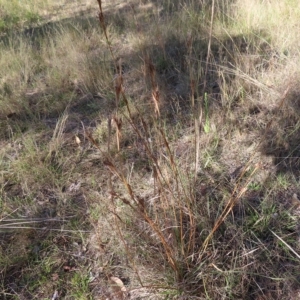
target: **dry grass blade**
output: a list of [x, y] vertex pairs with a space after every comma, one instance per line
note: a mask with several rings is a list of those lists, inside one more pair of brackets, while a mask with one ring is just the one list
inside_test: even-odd
[[[175, 178], [176, 182], [178, 178], [178, 173], [174, 158], [174, 156], [170, 148], [170, 146], [167, 140], [166, 136], [164, 132], [160, 127], [159, 130], [159, 131], [163, 140], [163, 142], [165, 146], [167, 149], [168, 153], [168, 157], [170, 161], [172, 169], [175, 175], [176, 174]], [[177, 183], [178, 185], [178, 182]]]
[[[109, 38], [107, 33], [107, 29], [104, 16], [102, 5], [102, 0], [97, 0], [99, 7], [99, 15], [98, 13], [99, 21], [100, 25], [105, 35], [106, 40], [112, 57], [113, 59], [114, 57], [114, 55], [112, 49], [112, 48], [109, 42]], [[117, 70], [116, 62], [114, 58], [115, 68]]]
[[246, 73], [241, 69], [238, 68], [238, 67], [231, 64], [231, 67], [224, 66], [222, 65], [218, 65], [218, 68], [225, 71], [227, 75], [232, 75], [243, 80], [247, 83], [251, 85], [255, 86], [266, 93], [267, 94], [272, 95], [276, 97], [280, 96], [280, 93], [275, 89], [271, 86], [269, 86], [260, 81]]
[[9, 219], [1, 220], [0, 223], [0, 228], [4, 228], [17, 225], [28, 224], [40, 223], [51, 222], [66, 222], [67, 220], [55, 218], [47, 218], [43, 219], [38, 218], [40, 219]]
[[85, 135], [90, 142], [101, 152], [101, 154], [105, 155], [104, 154], [104, 153], [98, 144], [95, 140], [90, 132], [85, 131]]
[[156, 74], [155, 67], [149, 57], [147, 57], [145, 61], [146, 61], [147, 66], [145, 67], [148, 69], [148, 73], [150, 77], [152, 93], [152, 98], [154, 106], [154, 109], [156, 117], [160, 117], [160, 94], [157, 82], [156, 81]]
[[152, 98], [154, 103], [154, 107], [155, 113], [157, 117], [160, 117], [160, 111], [159, 107], [160, 99], [160, 95], [158, 87], [156, 87], [152, 92]]
[[211, 51], [212, 35], [213, 27], [214, 17], [215, 5], [215, 1], [213, 0], [211, 6], [211, 17], [210, 24], [209, 37], [207, 51], [206, 64], [205, 68], [204, 83], [204, 89], [203, 87], [204, 92], [206, 92], [207, 80], [208, 71], [209, 59], [211, 55]]
[[[67, 222], [67, 220], [60, 219], [56, 218], [37, 218], [25, 219], [21, 218], [23, 219], [9, 219], [1, 220], [0, 223], [0, 232], [8, 232], [12, 230], [29, 229], [44, 230], [61, 231], [65, 231], [64, 229], [60, 229], [45, 227], [36, 227], [33, 225], [40, 224], [44, 224], [48, 222], [59, 223], [63, 222]], [[26, 225], [31, 225], [32, 223], [32, 226], [28, 226]]]
[[117, 175], [120, 180], [123, 180], [123, 176], [117, 169], [113, 163], [107, 158], [103, 160], [103, 164], [109, 169], [112, 174]]
[[[251, 181], [252, 177], [258, 169], [259, 167], [257, 164], [254, 169], [249, 176], [249, 177], [245, 184], [244, 183], [240, 189], [237, 184], [236, 185], [229, 200], [227, 204], [223, 210], [220, 216], [215, 223], [212, 230], [211, 231], [203, 243], [201, 252], [200, 253], [198, 258], [198, 262], [200, 262], [202, 257], [208, 246], [208, 245], [212, 238], [214, 234], [220, 226], [224, 221], [228, 215], [232, 210], [232, 209], [245, 193], [246, 192]], [[247, 168], [244, 168], [243, 174], [245, 173]]]
[[13, 226], [9, 227], [1, 227], [0, 230], [0, 234], [2, 229], [2, 233], [5, 233], [10, 231], [11, 230], [21, 230], [28, 229], [32, 230], [32, 229], [36, 230], [45, 231], [61, 232], [78, 233], [91, 233], [91, 231], [87, 230], [76, 230], [60, 229], [44, 227], [25, 226]]
[[121, 73], [117, 75], [116, 74], [115, 81], [115, 85], [116, 101], [116, 107], [117, 109], [120, 101], [120, 95], [122, 94], [123, 88], [123, 77]]
[[49, 153], [48, 156], [50, 157], [53, 153], [56, 154], [56, 153], [62, 146], [64, 138], [64, 135], [63, 135], [66, 124], [67, 121], [69, 116], [68, 115], [67, 113], [64, 113], [62, 117], [60, 118], [56, 124], [53, 134], [49, 149]]
[[147, 214], [143, 214], [143, 216], [146, 222], [150, 225], [153, 230], [158, 236], [163, 246], [166, 253], [167, 258], [170, 265], [177, 275], [179, 271], [176, 262], [175, 257], [172, 250], [168, 244], [160, 228], [158, 228], [154, 222], [149, 218]]
[[114, 116], [112, 120], [113, 121], [113, 125], [115, 125], [116, 131], [117, 147], [118, 151], [120, 151], [120, 144], [121, 134], [122, 124], [122, 120], [116, 116]]
[[280, 237], [275, 233], [271, 230], [270, 230], [272, 234], [282, 242], [298, 259], [300, 259], [300, 255], [288, 244]]
[[197, 107], [196, 108], [195, 101], [195, 80], [192, 79], [190, 84], [191, 90], [191, 100], [193, 112], [194, 119], [195, 137], [195, 167], [194, 180], [196, 180], [199, 169], [200, 141], [200, 128], [202, 121], [202, 110], [201, 106]]
[[149, 74], [151, 82], [152, 90], [154, 90], [156, 86], [156, 78], [155, 73], [156, 73], [154, 64], [152, 62], [148, 56], [145, 61], [146, 61], [147, 67]]

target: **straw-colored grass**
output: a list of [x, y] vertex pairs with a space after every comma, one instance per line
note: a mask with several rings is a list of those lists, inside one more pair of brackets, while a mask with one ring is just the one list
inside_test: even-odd
[[297, 1], [189, 1], [149, 0], [71, 2], [65, 1], [0, 1], [0, 105], [0, 299], [298, 299], [300, 290], [299, 273], [299, 209], [300, 205], [299, 172], [299, 31], [300, 6]]

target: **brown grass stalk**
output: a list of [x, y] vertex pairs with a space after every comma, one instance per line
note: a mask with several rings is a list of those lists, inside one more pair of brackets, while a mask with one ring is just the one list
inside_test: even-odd
[[[221, 214], [215, 223], [212, 230], [206, 238], [202, 245], [202, 249], [200, 253], [198, 258], [198, 262], [200, 262], [203, 255], [206, 250], [208, 245], [214, 234], [220, 226], [225, 220], [228, 215], [236, 204], [242, 197], [248, 189], [248, 185], [249, 185], [251, 181], [253, 176], [259, 168], [259, 165], [256, 165], [253, 170], [249, 176], [248, 180], [240, 188], [237, 183], [226, 205]], [[245, 166], [239, 178], [241, 179], [244, 175], [249, 167], [249, 165], [248, 165], [246, 166]]]

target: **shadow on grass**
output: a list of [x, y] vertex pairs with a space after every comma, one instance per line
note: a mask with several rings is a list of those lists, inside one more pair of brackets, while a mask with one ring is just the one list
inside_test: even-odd
[[[80, 272], [74, 270], [83, 270], [82, 266], [87, 259], [83, 253], [84, 239], [88, 231], [92, 230], [87, 213], [88, 209], [85, 196], [81, 191], [75, 192], [64, 191], [65, 203], [58, 197], [56, 193], [47, 191], [38, 191], [37, 198], [33, 200], [32, 207], [38, 206], [35, 216], [25, 217], [19, 216], [27, 212], [22, 212], [22, 207], [15, 213], [8, 217], [8, 222], [5, 218], [0, 221], [0, 240], [1, 258], [0, 267], [1, 271], [0, 276], [0, 284], [2, 299], [16, 299], [16, 297], [25, 299], [42, 298], [52, 296], [55, 290], [59, 290], [59, 296], [70, 295], [70, 291], [68, 291], [66, 286], [72, 282], [74, 276]], [[30, 201], [20, 197], [15, 197], [15, 201], [20, 203]], [[44, 204], [36, 204], [37, 201], [44, 201]], [[28, 206], [28, 211], [32, 208]]]
[[300, 147], [299, 143], [300, 135], [300, 94], [296, 85], [289, 90], [283, 101], [282, 105], [279, 109], [277, 108], [270, 112], [271, 117], [271, 122], [265, 136], [261, 149], [264, 154], [274, 157], [273, 161], [278, 173], [290, 173], [296, 177], [297, 179], [300, 174]]
[[[4, 115], [0, 115], [1, 127], [19, 131], [22, 133], [27, 131], [30, 127], [30, 120], [49, 119], [56, 119], [64, 112], [65, 108], [94, 106], [93, 115], [95, 115], [99, 112], [108, 109], [107, 104], [100, 103], [99, 98], [93, 98], [98, 92], [96, 86], [80, 95], [72, 82], [65, 78], [60, 89], [51, 91], [51, 87], [41, 90], [36, 93], [26, 93], [26, 95], [21, 95], [20, 101], [16, 104], [14, 98], [17, 96], [12, 93], [13, 88], [7, 85], [1, 88], [2, 97], [7, 99], [11, 98], [12, 105], [10, 111]], [[161, 85], [164, 94], [173, 93], [181, 102], [186, 109], [188, 101], [190, 85], [189, 78], [181, 78], [183, 73], [187, 71], [186, 67], [187, 63], [185, 55], [187, 49], [184, 41], [179, 41], [176, 37], [172, 36], [167, 38], [163, 45], [156, 46], [154, 45], [140, 52], [134, 52], [124, 57], [124, 61], [132, 61], [132, 58], [149, 56], [154, 63], [158, 76], [157, 80]], [[86, 10], [74, 13], [71, 17], [43, 24], [39, 26], [28, 28], [23, 31], [13, 31], [8, 33], [0, 38], [0, 44], [7, 46], [11, 44], [17, 47], [19, 42], [23, 39], [38, 53], [43, 42], [65, 31], [82, 32], [88, 37], [90, 30], [96, 29], [100, 31], [99, 23], [95, 13], [95, 18], [90, 16], [91, 10]], [[138, 23], [143, 24], [145, 15], [148, 15], [149, 20], [155, 16], [155, 10], [145, 10], [135, 11], [136, 1], [131, 1], [117, 10], [113, 9], [104, 11], [107, 24], [111, 26], [121, 33], [135, 31]], [[205, 58], [205, 52], [207, 48], [207, 41], [194, 41], [195, 50], [199, 52], [201, 57], [195, 57], [198, 70], [203, 68], [203, 62]], [[177, 0], [178, 3], [162, 2], [163, 6], [171, 9], [178, 13], [181, 5], [185, 4]], [[213, 74], [209, 80], [217, 88], [215, 73], [213, 70]], [[113, 88], [112, 86], [108, 97], [111, 103], [114, 99]], [[114, 71], [113, 62], [108, 60], [106, 63], [113, 73]], [[136, 23], [132, 23], [132, 19], [127, 16], [132, 14], [137, 16]], [[161, 3], [154, 1], [149, 1], [146, 3], [152, 3], [153, 7], [158, 7]], [[88, 118], [89, 113], [85, 111], [81, 114]], [[7, 138], [9, 136], [8, 129], [3, 135]], [[44, 71], [36, 71], [41, 73], [36, 76], [42, 76]], [[86, 98], [86, 93], [90, 93], [93, 95]], [[32, 84], [29, 78], [28, 87]], [[206, 9], [211, 3], [206, 3]], [[203, 8], [200, 4], [199, 11]], [[113, 110], [110, 106], [109, 111]], [[89, 103], [85, 102], [87, 98]], [[101, 65], [101, 61], [97, 62]], [[170, 105], [177, 105], [173, 103]]]

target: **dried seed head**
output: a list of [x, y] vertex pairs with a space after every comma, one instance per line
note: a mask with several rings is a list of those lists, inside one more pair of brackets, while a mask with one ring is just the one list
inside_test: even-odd
[[158, 87], [156, 87], [155, 91], [154, 89], [152, 93], [152, 97], [154, 104], [155, 108], [155, 112], [157, 116], [160, 116], [160, 111], [159, 107], [160, 103], [160, 95]]
[[75, 137], [75, 141], [78, 146], [80, 145], [81, 141], [77, 135]]
[[121, 92], [122, 94], [123, 88], [123, 78], [122, 74], [117, 74], [119, 75], [116, 75], [114, 80], [115, 82], [115, 88], [117, 104], [118, 105], [120, 97]]

